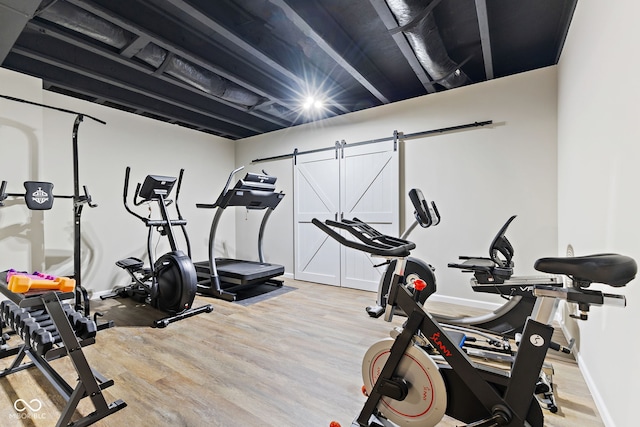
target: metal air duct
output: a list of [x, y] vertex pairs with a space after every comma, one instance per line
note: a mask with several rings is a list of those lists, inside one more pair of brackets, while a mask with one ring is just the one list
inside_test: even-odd
[[[66, 2], [53, 0], [41, 6], [38, 16], [43, 19], [84, 35], [121, 50], [138, 36], [108, 21]], [[247, 107], [253, 107], [261, 103], [264, 99], [256, 94], [200, 66], [193, 64], [177, 55], [172, 55], [168, 60], [164, 72], [173, 77], [214, 96]], [[163, 63], [169, 54], [167, 50], [150, 42], [133, 56], [158, 69]]]
[[444, 45], [432, 12], [424, 14], [425, 8], [429, 8], [429, 4], [440, 0], [433, 0], [427, 4], [422, 0], [386, 0], [387, 5], [395, 17], [400, 27], [405, 27], [403, 31], [412, 47], [419, 61], [429, 75], [439, 84], [448, 89], [458, 87], [470, 83], [470, 79], [449, 56]]

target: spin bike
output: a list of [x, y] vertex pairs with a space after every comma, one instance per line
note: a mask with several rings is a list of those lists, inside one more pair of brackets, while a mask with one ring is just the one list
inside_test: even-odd
[[[419, 301], [423, 281], [415, 281], [412, 288], [402, 282], [407, 259], [416, 245], [409, 241], [384, 235], [356, 218], [349, 220], [322, 222], [314, 218], [312, 222], [328, 235], [343, 245], [372, 255], [396, 261], [384, 319], [390, 322], [396, 310], [402, 310], [408, 317], [396, 339], [385, 339], [373, 345], [365, 354], [362, 369], [365, 390], [368, 397], [363, 408], [351, 427], [436, 426], [446, 414], [470, 427], [491, 426], [520, 426], [543, 427], [543, 413], [534, 394], [538, 377], [551, 341], [553, 327], [549, 324], [558, 299], [577, 304], [581, 312], [580, 319], [586, 320], [591, 306], [607, 304], [626, 305], [625, 297], [587, 288], [593, 283], [600, 283], [616, 287], [624, 286], [636, 276], [637, 264], [631, 257], [615, 254], [602, 254], [570, 258], [544, 258], [537, 260], [534, 266], [538, 271], [567, 276], [572, 279], [570, 286], [561, 288], [555, 286], [535, 285], [533, 291], [537, 299], [533, 316], [527, 320], [513, 366], [509, 372], [472, 362], [458, 341], [453, 339], [425, 309]], [[344, 237], [338, 230], [344, 230], [355, 239]]]
[[[101, 298], [120, 296], [129, 297], [148, 304], [172, 315], [154, 321], [154, 327], [165, 327], [169, 324], [198, 314], [212, 312], [214, 308], [209, 304], [196, 308], [192, 307], [197, 288], [197, 278], [196, 271], [190, 256], [190, 247], [186, 227], [187, 222], [181, 215], [178, 204], [178, 199], [184, 170], [180, 169], [174, 205], [179, 219], [170, 219], [167, 207], [172, 201], [167, 198], [170, 194], [176, 181], [175, 177], [152, 175], [147, 175], [143, 183], [138, 183], [133, 198], [133, 203], [136, 207], [146, 203], [155, 202], [159, 208], [161, 219], [154, 219], [140, 215], [130, 208], [127, 200], [129, 187], [130, 167], [126, 167], [123, 200], [125, 208], [129, 213], [143, 222], [148, 229], [147, 250], [150, 267], [145, 269], [143, 260], [133, 257], [118, 260], [115, 264], [126, 271], [132, 278], [132, 284]], [[168, 238], [171, 250], [155, 261], [152, 248], [153, 233], [154, 229]], [[174, 225], [180, 227], [187, 242], [188, 256], [178, 249], [173, 230]]]
[[[516, 215], [509, 218], [494, 237], [489, 247], [489, 257], [476, 257], [460, 256], [461, 263], [449, 263], [447, 267], [460, 269], [465, 272], [471, 272], [474, 276], [471, 280], [472, 289], [476, 292], [497, 294], [507, 301], [495, 310], [489, 313], [477, 316], [453, 317], [442, 315], [434, 315], [438, 321], [453, 325], [483, 329], [512, 338], [522, 332], [526, 320], [533, 310], [536, 298], [533, 294], [534, 285], [563, 286], [556, 276], [513, 276], [513, 262], [514, 250], [505, 233]], [[415, 222], [402, 234], [401, 239], [407, 239], [410, 234], [419, 224], [423, 229], [438, 225], [441, 219], [438, 209], [433, 201], [428, 203], [419, 189], [412, 189], [409, 193], [409, 197], [414, 207]], [[436, 279], [433, 266], [419, 259], [408, 256], [404, 272], [403, 282], [409, 285], [417, 279], [422, 279], [428, 286], [420, 293], [420, 302], [424, 303], [428, 297], [436, 291]], [[389, 265], [380, 282], [376, 305], [367, 307], [368, 314], [372, 317], [380, 317], [384, 312], [396, 261], [388, 261]]]

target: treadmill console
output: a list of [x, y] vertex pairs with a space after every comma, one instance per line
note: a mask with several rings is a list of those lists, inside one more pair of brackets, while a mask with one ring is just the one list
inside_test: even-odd
[[244, 181], [257, 182], [269, 184], [275, 184], [277, 177], [264, 174], [248, 173], [244, 176]]

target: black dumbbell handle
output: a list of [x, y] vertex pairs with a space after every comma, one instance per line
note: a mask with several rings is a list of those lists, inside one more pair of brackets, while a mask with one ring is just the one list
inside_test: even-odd
[[52, 320], [43, 321], [41, 322], [31, 321], [27, 320], [21, 324], [16, 333], [24, 340], [28, 339], [32, 334], [34, 332], [40, 329], [46, 329], [44, 330], [54, 331], [55, 327]]

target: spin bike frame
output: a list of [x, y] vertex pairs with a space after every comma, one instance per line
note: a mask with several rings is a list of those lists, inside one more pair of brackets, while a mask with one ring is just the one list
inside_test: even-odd
[[[358, 418], [353, 422], [352, 427], [380, 427], [393, 425], [377, 411], [383, 396], [399, 401], [405, 400], [411, 384], [396, 374], [407, 349], [416, 342], [427, 341], [441, 356], [444, 362], [438, 364], [440, 374], [444, 377], [448, 399], [446, 414], [473, 427], [506, 426], [523, 426], [542, 427], [544, 418], [540, 406], [534, 396], [537, 381], [551, 342], [553, 327], [549, 324], [558, 300], [562, 299], [579, 304], [585, 318], [590, 305], [602, 305], [610, 302], [624, 306], [626, 297], [585, 289], [593, 281], [622, 287], [635, 276], [637, 268], [635, 262], [629, 258], [610, 254], [614, 259], [597, 266], [596, 271], [603, 267], [602, 272], [581, 270], [581, 264], [556, 262], [553, 258], [536, 261], [536, 269], [558, 274], [572, 275], [583, 273], [590, 278], [568, 288], [541, 285], [534, 287], [534, 294], [538, 297], [533, 315], [526, 321], [518, 351], [509, 374], [472, 362], [463, 350], [451, 340], [435, 319], [419, 303], [419, 292], [404, 285], [402, 279], [408, 256], [415, 247], [414, 243], [382, 234], [368, 225], [356, 219], [338, 222], [311, 220], [320, 229], [343, 245], [373, 255], [396, 261], [384, 319], [391, 322], [395, 309], [402, 310], [408, 317], [402, 331], [393, 342], [388, 358], [379, 375]], [[334, 228], [345, 230], [358, 240], [352, 240], [337, 232]], [[621, 266], [619, 275], [608, 275], [607, 270]], [[597, 264], [596, 255], [588, 263]]]
[[[555, 305], [555, 298], [540, 298], [535, 317], [527, 322], [510, 376], [506, 383], [506, 391], [502, 394], [487, 380], [489, 376], [495, 380], [495, 374], [472, 362], [460, 347], [450, 339], [438, 322], [417, 303], [409, 290], [400, 283], [406, 263], [406, 258], [398, 258], [385, 315], [385, 321], [391, 321], [396, 307], [410, 314], [402, 331], [393, 344], [390, 355], [354, 426], [370, 426], [369, 420], [375, 412], [381, 398], [388, 395], [395, 387], [394, 375], [407, 348], [412, 345], [413, 337], [421, 333], [440, 354], [453, 371], [441, 370], [443, 377], [453, 373], [462, 379], [470, 391], [487, 410], [486, 423], [475, 425], [525, 425], [530, 408], [535, 401], [534, 395], [536, 385], [553, 333], [553, 327], [548, 324]], [[469, 422], [462, 407], [448, 408], [447, 414], [462, 421]], [[448, 394], [457, 392], [454, 390], [448, 390]]]

